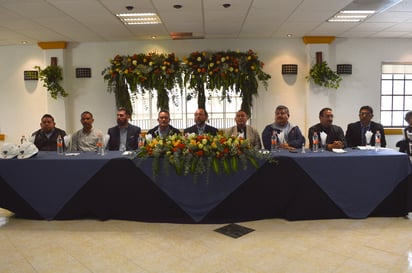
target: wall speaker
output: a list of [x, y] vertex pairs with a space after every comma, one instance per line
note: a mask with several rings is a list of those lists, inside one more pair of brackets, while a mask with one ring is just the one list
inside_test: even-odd
[[340, 74], [352, 74], [352, 65], [350, 64], [338, 64], [337, 67], [337, 73]]
[[91, 68], [77, 68], [75, 69], [76, 73], [76, 78], [91, 78]]
[[26, 70], [28, 71], [24, 71], [24, 80], [37, 80], [39, 79], [38, 72], [37, 70]]
[[282, 74], [291, 74], [296, 75], [298, 70], [298, 65], [296, 64], [282, 64]]

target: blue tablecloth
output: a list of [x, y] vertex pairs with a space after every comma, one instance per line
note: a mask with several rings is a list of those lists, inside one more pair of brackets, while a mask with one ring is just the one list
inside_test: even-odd
[[411, 166], [408, 155], [389, 149], [383, 149], [379, 151], [371, 150], [360, 150], [346, 149], [344, 153], [336, 153], [329, 151], [320, 152], [294, 153], [275, 153], [275, 157], [281, 155], [291, 157], [295, 160], [322, 189], [350, 218], [366, 218], [380, 202], [397, 186], [399, 182], [406, 178], [411, 173]]
[[[219, 204], [230, 194], [250, 177], [256, 170], [256, 169], [249, 164], [246, 170], [243, 169], [239, 162], [239, 171], [230, 175], [221, 174], [217, 175], [211, 169], [209, 176], [204, 175], [196, 178], [190, 175], [177, 175], [171, 166], [167, 174], [161, 171], [157, 176], [152, 173], [152, 160], [147, 160], [142, 162], [137, 162], [137, 166], [149, 177], [190, 216], [197, 222], [201, 221], [209, 212]], [[259, 161], [261, 166], [263, 161]]]
[[107, 152], [104, 156], [100, 156], [95, 153], [81, 153], [77, 156], [73, 156], [59, 155], [55, 152], [40, 152], [35, 156], [28, 159], [0, 159], [0, 176], [11, 185], [14, 190], [24, 199], [45, 219], [53, 219], [59, 211], [85, 184], [89, 179], [111, 159], [121, 157], [120, 152]]
[[[229, 176], [212, 174], [207, 182], [202, 176], [196, 180], [191, 176], [177, 176], [171, 168], [169, 175], [161, 174], [157, 177], [152, 176], [152, 160], [145, 161], [137, 167], [126, 157], [117, 152], [108, 152], [104, 157], [93, 153], [83, 153], [78, 156], [61, 156], [51, 152], [41, 152], [35, 157], [23, 160], [15, 159], [8, 160], [4, 159], [0, 160], [0, 187], [4, 193], [0, 193], [0, 203], [12, 211], [17, 202], [23, 201], [16, 197], [18, 195], [44, 219], [66, 219], [65, 212], [72, 220], [83, 208], [86, 212], [104, 215], [104, 210], [110, 210], [104, 218], [118, 215], [123, 219], [149, 219], [152, 206], [160, 216], [164, 204], [176, 204], [196, 222], [200, 222], [217, 208], [224, 208], [232, 214], [237, 212], [238, 203], [234, 204], [231, 197], [236, 196], [237, 202], [243, 202], [242, 207], [250, 209], [247, 215], [251, 219], [255, 215], [282, 217], [284, 209], [294, 202], [294, 208], [298, 208], [313, 199], [310, 195], [297, 205], [298, 199], [304, 197], [297, 187], [304, 187], [303, 183], [315, 184], [311, 189], [317, 191], [317, 195], [325, 193], [349, 218], [365, 218], [403, 181], [411, 174], [409, 156], [391, 150], [373, 151], [348, 150], [345, 154], [337, 154], [330, 152], [307, 153], [303, 154], [284, 151], [272, 154], [280, 161], [278, 165], [265, 164], [258, 172], [252, 167]], [[280, 188], [287, 196], [281, 200], [264, 200], [259, 206], [269, 210], [273, 207], [273, 211], [262, 213], [253, 209], [253, 204], [266, 189], [274, 193]], [[245, 185], [255, 192], [252, 198], [243, 190]], [[298, 176], [293, 176], [296, 181], [288, 181], [291, 172], [302, 173]], [[151, 189], [151, 196], [146, 196], [140, 188]], [[403, 200], [400, 208], [396, 215], [404, 212], [406, 207]], [[14, 200], [5, 193], [6, 189], [12, 189]], [[145, 200], [144, 206], [133, 200], [139, 197]], [[411, 194], [405, 193], [406, 202], [412, 198]], [[123, 169], [122, 174], [116, 175], [120, 165]], [[166, 200], [161, 204], [155, 203], [159, 199]], [[119, 178], [126, 179], [125, 183], [120, 183]], [[256, 189], [256, 185], [260, 185], [265, 188]], [[128, 200], [122, 200], [122, 196], [127, 196]], [[173, 215], [168, 215], [168, 219], [173, 219]], [[138, 209], [132, 206], [139, 204]], [[304, 215], [298, 218], [307, 219]]]

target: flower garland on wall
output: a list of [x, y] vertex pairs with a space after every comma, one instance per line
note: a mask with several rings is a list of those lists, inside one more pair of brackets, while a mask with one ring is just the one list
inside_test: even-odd
[[158, 100], [157, 107], [160, 109], [169, 110], [169, 92], [177, 85], [182, 88], [182, 82], [180, 64], [179, 60], [173, 53], [169, 54], [159, 54], [154, 52], [146, 54], [142, 53], [129, 56], [116, 55], [110, 62], [110, 66], [101, 71], [104, 78], [108, 83], [108, 92], [115, 92], [116, 104], [117, 107], [126, 107], [132, 114], [132, 109], [128, 87], [133, 92], [138, 92], [138, 85], [142, 93], [149, 92], [152, 96], [154, 91], [157, 91]]
[[183, 63], [181, 63], [174, 53], [166, 54], [151, 53], [145, 54], [135, 54], [131, 56], [116, 56], [110, 61], [110, 65], [101, 72], [108, 85], [108, 90], [115, 93], [117, 106], [131, 107], [127, 84], [132, 92], [137, 92], [137, 86], [141, 87], [142, 92], [157, 92], [158, 100], [158, 109], [169, 109], [169, 98], [171, 90], [177, 86], [181, 89], [185, 86], [191, 91], [188, 96], [188, 100], [197, 96], [199, 108], [205, 108], [206, 97], [212, 93], [206, 94], [206, 89], [210, 92], [219, 92], [222, 99], [230, 99], [227, 91], [231, 89], [242, 97], [242, 109], [250, 115], [252, 104], [252, 98], [258, 94], [258, 81], [262, 82], [267, 89], [267, 81], [272, 77], [263, 71], [264, 64], [254, 51], [240, 52], [227, 50], [218, 52], [194, 51], [187, 57], [183, 57]]

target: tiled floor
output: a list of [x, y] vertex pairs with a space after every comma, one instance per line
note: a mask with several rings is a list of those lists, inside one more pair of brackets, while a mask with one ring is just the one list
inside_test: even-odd
[[[71, 221], [35, 221], [12, 218], [7, 212], [0, 210], [0, 214], [7, 215], [8, 222], [0, 227], [0, 272], [24, 273], [41, 272], [63, 273], [67, 272], [84, 273], [175, 273], [191, 272], [198, 273], [293, 272], [303, 273], [308, 272], [339, 272], [381, 273], [412, 272], [412, 220], [401, 218], [372, 218], [361, 220], [331, 220], [290, 222], [279, 219], [275, 219], [237, 223], [255, 230], [237, 239], [213, 231], [225, 225], [193, 225], [148, 223], [112, 220], [108, 221], [85, 220]], [[0, 225], [4, 222], [0, 216]]]

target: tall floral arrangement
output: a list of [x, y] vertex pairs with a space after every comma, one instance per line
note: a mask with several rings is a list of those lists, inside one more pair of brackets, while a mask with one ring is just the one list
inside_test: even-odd
[[129, 70], [129, 61], [127, 56], [116, 55], [113, 59], [110, 59], [110, 65], [102, 71], [103, 79], [108, 82], [108, 91], [114, 93], [115, 97], [116, 107], [124, 107], [131, 113], [133, 112], [130, 97], [126, 80]]
[[219, 134], [217, 136], [189, 134], [185, 136], [179, 135], [173, 135], [166, 138], [157, 137], [147, 141], [145, 146], [138, 151], [137, 157], [138, 161], [149, 157], [153, 158], [153, 171], [155, 176], [159, 173], [161, 160], [172, 166], [178, 175], [208, 175], [211, 169], [217, 174], [222, 174], [230, 175], [231, 173], [239, 171], [240, 167], [246, 169], [249, 164], [258, 169], [258, 159], [268, 157], [268, 154], [264, 154], [256, 150], [252, 147], [247, 139]]
[[[120, 90], [121, 93], [128, 92], [127, 85], [132, 92], [137, 92], [139, 85], [141, 92], [149, 92], [153, 95], [156, 91], [158, 102], [157, 106], [160, 111], [160, 109], [169, 110], [169, 92], [176, 86], [182, 87], [182, 82], [179, 60], [174, 53], [166, 54], [153, 53], [143, 53], [126, 56], [116, 55], [110, 62], [110, 66], [103, 70], [102, 75], [108, 82], [109, 91], [115, 91], [115, 93]], [[124, 95], [124, 98], [127, 99], [128, 95]], [[124, 85], [127, 88], [124, 90]]]
[[174, 53], [167, 54], [151, 53], [143, 53], [126, 56], [117, 55], [110, 61], [110, 65], [101, 72], [108, 85], [108, 90], [115, 92], [117, 106], [125, 106], [131, 111], [130, 97], [128, 93], [128, 86], [133, 93], [139, 90], [152, 93], [157, 91], [158, 109], [169, 110], [169, 99], [171, 90], [177, 86], [181, 89], [185, 86], [189, 89], [187, 100], [197, 96], [198, 108], [205, 108], [208, 92], [218, 92], [222, 99], [230, 100], [229, 91], [233, 90], [242, 97], [242, 109], [250, 115], [253, 97], [258, 95], [259, 81], [267, 88], [267, 81], [272, 77], [263, 71], [264, 63], [259, 60], [257, 53], [252, 50], [246, 52], [230, 51], [218, 51], [220, 52], [197, 51], [190, 53], [188, 57], [183, 57], [183, 63], [181, 63]]
[[183, 57], [184, 64], [183, 68], [184, 74], [184, 85], [189, 88], [192, 92], [188, 94], [187, 99], [189, 100], [193, 97], [197, 97], [198, 107], [205, 109], [206, 100], [205, 85], [208, 77], [210, 53], [204, 51], [202, 52], [196, 51], [191, 53], [188, 57]]
[[210, 90], [219, 90], [222, 99], [230, 99], [227, 91], [233, 90], [242, 97], [242, 104], [241, 108], [250, 115], [252, 104], [253, 96], [257, 96], [259, 81], [263, 83], [264, 87], [267, 88], [267, 81], [272, 77], [263, 71], [264, 63], [259, 60], [257, 53], [252, 50], [245, 52], [231, 51], [227, 51], [213, 52], [197, 51], [190, 54], [188, 58], [184, 58], [184, 73], [185, 71], [184, 84], [194, 91], [189, 97], [198, 96], [198, 105], [201, 109], [205, 107], [205, 97], [206, 99], [205, 89]]

